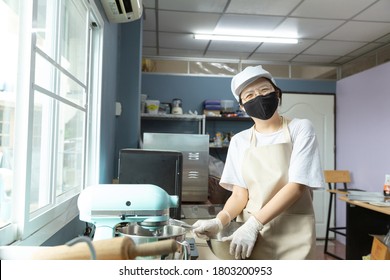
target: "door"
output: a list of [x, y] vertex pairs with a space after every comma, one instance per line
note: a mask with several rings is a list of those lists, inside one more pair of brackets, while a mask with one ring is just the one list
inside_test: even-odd
[[[322, 169], [334, 169], [335, 156], [334, 151], [335, 142], [334, 95], [310, 94], [283, 93], [282, 105], [279, 109], [280, 114], [289, 118], [304, 118], [308, 119], [313, 123], [318, 139], [319, 146], [322, 164]], [[316, 224], [317, 238], [325, 238], [327, 212], [329, 196], [325, 189], [317, 190], [314, 191], [314, 208], [316, 219]]]

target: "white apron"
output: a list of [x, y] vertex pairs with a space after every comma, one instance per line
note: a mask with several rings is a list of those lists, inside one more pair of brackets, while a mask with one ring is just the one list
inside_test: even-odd
[[[315, 259], [315, 242], [316, 238], [315, 227], [315, 220], [312, 202], [312, 193], [309, 188], [305, 188], [303, 195], [289, 208], [280, 215], [265, 225], [258, 237], [250, 259], [265, 259], [269, 260], [286, 259], [293, 259], [297, 260], [306, 259]], [[249, 199], [245, 208], [238, 218], [237, 221], [245, 221], [250, 217], [251, 213], [259, 210], [284, 186], [288, 183], [288, 174], [289, 166], [292, 150], [292, 144], [290, 134], [288, 128], [288, 121], [283, 117], [283, 124], [282, 128], [285, 136], [285, 143], [262, 146], [256, 147], [256, 138], [254, 126], [252, 130], [251, 145], [245, 152], [244, 163], [242, 169], [243, 177], [248, 187]]]

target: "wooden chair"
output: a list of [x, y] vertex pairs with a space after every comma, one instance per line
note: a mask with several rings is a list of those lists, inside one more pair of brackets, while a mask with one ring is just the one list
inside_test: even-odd
[[[328, 212], [326, 233], [325, 240], [324, 253], [329, 255], [337, 259], [344, 259], [328, 251], [329, 232], [333, 232], [333, 233], [341, 235], [346, 236], [346, 226], [340, 226], [336, 227], [336, 226], [331, 227], [330, 224], [332, 214], [333, 202], [336, 203], [335, 201], [337, 192], [341, 191], [342, 192], [346, 192], [350, 190], [358, 190], [356, 189], [348, 189], [348, 184], [351, 182], [350, 173], [348, 170], [324, 170], [325, 181], [328, 185], [330, 195]], [[343, 188], [339, 189], [337, 187], [338, 184], [343, 186]]]

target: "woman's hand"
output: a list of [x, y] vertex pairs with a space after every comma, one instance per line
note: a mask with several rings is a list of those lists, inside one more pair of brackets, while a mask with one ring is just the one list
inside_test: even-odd
[[218, 217], [213, 219], [207, 220], [199, 220], [193, 224], [193, 231], [199, 238], [206, 239], [217, 234], [218, 232], [222, 230], [223, 226], [221, 221]]
[[254, 216], [252, 216], [240, 227], [230, 236], [222, 239], [222, 241], [231, 241], [230, 248], [230, 254], [235, 256], [236, 259], [242, 259], [249, 258], [251, 254], [255, 244], [257, 237], [263, 226]]

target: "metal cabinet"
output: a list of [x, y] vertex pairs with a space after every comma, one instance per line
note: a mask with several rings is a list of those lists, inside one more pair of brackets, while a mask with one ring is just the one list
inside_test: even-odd
[[193, 115], [185, 114], [181, 115], [165, 114], [151, 115], [153, 114], [141, 114], [141, 135], [148, 132], [153, 133], [173, 133], [196, 134], [205, 134], [205, 115]]
[[208, 174], [209, 152], [209, 136], [200, 134], [185, 134], [163, 133], [144, 133], [143, 149], [152, 149], [176, 151], [180, 151], [183, 156], [183, 166], [182, 199], [183, 202], [206, 202], [208, 199]]

